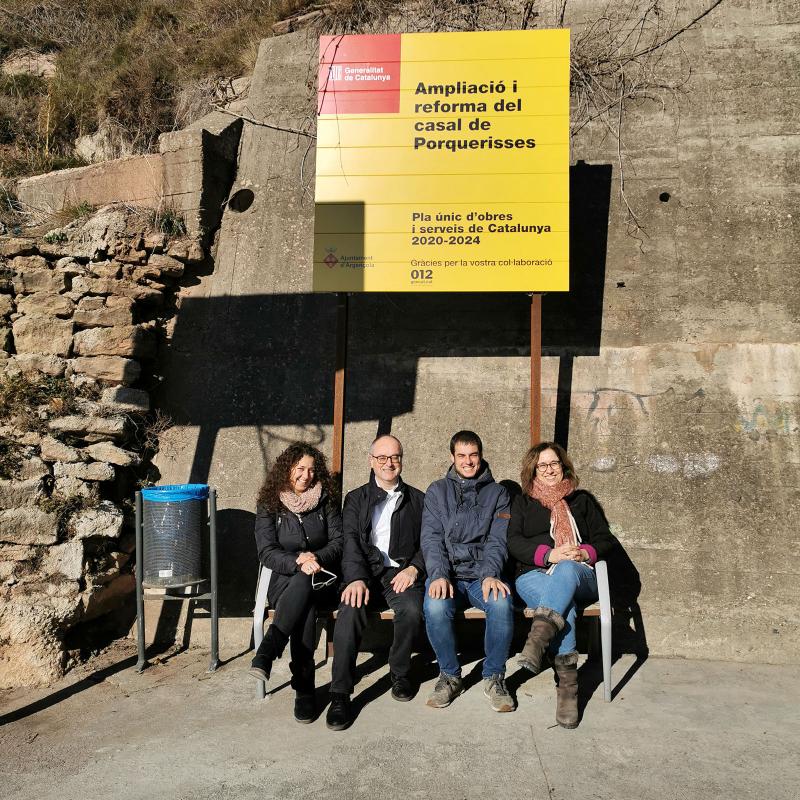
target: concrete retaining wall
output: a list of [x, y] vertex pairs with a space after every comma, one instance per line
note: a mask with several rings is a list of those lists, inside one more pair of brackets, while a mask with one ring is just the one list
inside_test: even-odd
[[[692, 80], [664, 106], [647, 102], [628, 111], [622, 138], [628, 155], [625, 191], [646, 225], [646, 236], [631, 236], [624, 220], [615, 142], [591, 125], [574, 142], [573, 159], [585, 161], [601, 212], [604, 191], [606, 224], [598, 228], [573, 219], [573, 231], [585, 271], [575, 276], [576, 295], [544, 299], [543, 433], [567, 441], [585, 486], [596, 494], [643, 580], [641, 603], [650, 652], [665, 655], [789, 663], [799, 655], [796, 567], [800, 404], [796, 207], [798, 168], [797, 14], [785, 3], [725, 3], [679, 39]], [[251, 534], [255, 495], [268, 466], [291, 438], [303, 438], [330, 450], [335, 298], [310, 295], [313, 204], [313, 151], [302, 137], [246, 124], [235, 188], [252, 191], [252, 206], [224, 215], [214, 275], [186, 293], [173, 344], [164, 400], [186, 424], [172, 433], [160, 456], [164, 480], [209, 479], [218, 486], [227, 529], [225, 614], [246, 615], [257, 572]], [[528, 438], [528, 299], [520, 296], [438, 296], [376, 295], [351, 298], [345, 478], [346, 489], [362, 483], [367, 473], [366, 449], [378, 430], [390, 428], [405, 442], [405, 478], [422, 488], [445, 472], [449, 434], [464, 426], [481, 432], [495, 476], [516, 479]], [[253, 116], [299, 129], [313, 112], [315, 42], [298, 33], [263, 42], [249, 100]], [[567, 12], [593, 14], [594, 3], [575, 3]], [[701, 3], [692, 3], [681, 19], [699, 14]]]
[[43, 214], [51, 214], [84, 202], [97, 207], [117, 202], [161, 210], [169, 208], [183, 214], [189, 234], [207, 234], [218, 226], [221, 213], [221, 204], [225, 200], [233, 175], [242, 120], [217, 112], [195, 124], [193, 128], [165, 134], [160, 137], [158, 154], [136, 156], [54, 172], [21, 180], [16, 188], [19, 200], [32, 211]]

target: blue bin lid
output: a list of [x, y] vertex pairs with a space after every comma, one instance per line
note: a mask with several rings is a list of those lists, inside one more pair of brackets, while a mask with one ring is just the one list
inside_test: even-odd
[[142, 489], [142, 499], [152, 502], [179, 502], [195, 500], [207, 500], [209, 492], [209, 486], [205, 484], [184, 484], [180, 485], [168, 485], [151, 487]]

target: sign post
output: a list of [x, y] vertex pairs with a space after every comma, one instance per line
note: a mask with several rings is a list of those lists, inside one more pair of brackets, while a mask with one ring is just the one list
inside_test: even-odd
[[532, 446], [541, 441], [541, 298], [541, 294], [533, 293], [531, 297], [530, 322], [530, 442]]
[[332, 473], [337, 476], [341, 487], [343, 472], [344, 435], [344, 421], [346, 374], [347, 337], [348, 307], [348, 293], [340, 292], [337, 296], [337, 309], [336, 352], [334, 384], [334, 417], [332, 451]]

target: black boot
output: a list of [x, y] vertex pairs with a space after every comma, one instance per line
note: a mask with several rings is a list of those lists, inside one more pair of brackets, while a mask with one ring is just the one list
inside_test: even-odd
[[316, 718], [315, 693], [315, 666], [313, 658], [298, 657], [290, 662], [290, 667], [292, 674], [291, 684], [296, 693], [294, 708], [294, 716], [296, 721], [300, 723], [310, 723]]
[[274, 660], [279, 658], [288, 641], [288, 637], [273, 624], [268, 629], [250, 665], [249, 674], [258, 680], [265, 681], [269, 679]]
[[330, 705], [326, 717], [326, 724], [329, 729], [338, 731], [343, 730], [350, 726], [353, 720], [349, 694], [330, 692]]
[[315, 696], [313, 692], [309, 694], [297, 692], [295, 697], [294, 712], [294, 717], [297, 722], [304, 724], [310, 723], [314, 720], [316, 715]]

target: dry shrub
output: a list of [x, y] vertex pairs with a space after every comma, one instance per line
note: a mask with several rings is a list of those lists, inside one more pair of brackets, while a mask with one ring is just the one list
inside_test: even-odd
[[25, 430], [39, 430], [43, 424], [36, 411], [39, 406], [46, 406], [50, 416], [59, 416], [68, 414], [76, 408], [76, 402], [79, 396], [73, 384], [65, 378], [37, 374], [36, 376], [15, 375], [5, 376], [0, 379], [0, 421], [13, 418], [16, 426]]
[[325, 18], [323, 22], [324, 29], [337, 34], [358, 33], [374, 30], [384, 24], [393, 13], [397, 11], [399, 4], [398, 0], [329, 0], [325, 5]]
[[23, 209], [14, 191], [13, 181], [0, 179], [0, 230], [4, 225], [13, 231], [15, 227], [20, 226], [26, 222], [26, 217]]
[[73, 149], [76, 138], [96, 132], [101, 120], [108, 119], [124, 130], [138, 153], [154, 149], [160, 133], [175, 129], [209, 106], [197, 92], [189, 105], [181, 104], [182, 87], [236, 77], [253, 64], [258, 40], [271, 34], [271, 25], [278, 19], [310, 5], [306, 2], [250, 0], [221, 4], [213, 0], [53, 0], [35, 3], [28, 0], [5, 0], [0, 7], [0, 55], [23, 46], [39, 52], [58, 52], [56, 76], [27, 95], [24, 103], [3, 85], [0, 90], [0, 175], [25, 175], [75, 165]]
[[134, 429], [134, 440], [136, 444], [136, 449], [142, 454], [143, 460], [148, 461], [159, 449], [159, 439], [161, 435], [174, 426], [174, 422], [170, 415], [156, 408], [143, 418], [136, 416], [129, 417]]
[[3, 436], [0, 436], [0, 479], [13, 479], [22, 465], [23, 458], [20, 446], [14, 441]]
[[252, 73], [255, 67], [262, 37], [254, 35], [251, 32], [247, 37], [246, 41], [243, 43], [238, 55], [238, 65], [242, 75], [248, 75]]

